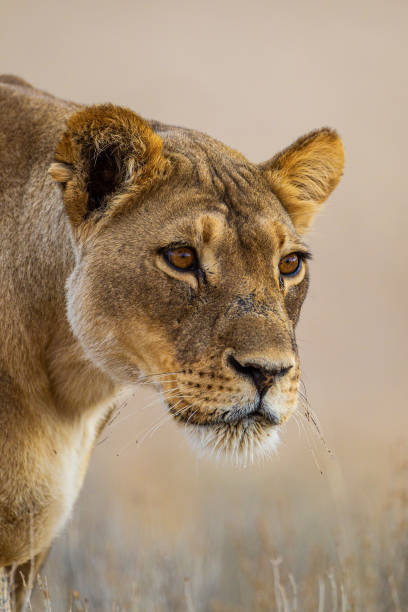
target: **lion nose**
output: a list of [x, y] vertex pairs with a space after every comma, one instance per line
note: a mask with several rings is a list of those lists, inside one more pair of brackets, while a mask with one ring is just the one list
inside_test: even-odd
[[290, 365], [287, 366], [280, 364], [268, 366], [262, 365], [255, 362], [250, 362], [240, 363], [232, 354], [228, 358], [228, 363], [234, 371], [243, 376], [250, 378], [253, 382], [261, 397], [263, 396], [274, 383], [276, 379], [285, 375], [294, 366]]

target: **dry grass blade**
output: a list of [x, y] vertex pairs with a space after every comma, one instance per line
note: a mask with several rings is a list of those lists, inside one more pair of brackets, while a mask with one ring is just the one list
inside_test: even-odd
[[281, 588], [280, 579], [279, 566], [282, 562], [282, 558], [280, 557], [276, 559], [271, 559], [270, 561], [273, 567], [274, 584], [275, 596], [276, 608], [277, 612], [284, 612], [282, 603]]
[[[23, 572], [19, 571], [21, 581], [26, 591], [25, 596], [23, 607], [23, 610], [27, 609], [24, 606], [28, 606], [28, 611], [32, 612], [31, 597], [31, 592], [35, 579], [33, 564], [31, 559], [29, 577], [28, 577], [29, 581], [28, 585]], [[15, 569], [13, 566], [13, 572]]]
[[320, 576], [319, 579], [319, 588], [318, 593], [319, 591], [318, 606], [318, 612], [324, 612], [325, 606], [325, 586], [324, 582]]
[[279, 584], [279, 590], [283, 606], [283, 612], [290, 612], [290, 609], [286, 593], [284, 586], [281, 584]]
[[37, 578], [37, 583], [42, 596], [43, 600], [44, 607], [43, 608], [44, 612], [52, 612], [52, 609], [50, 596], [48, 588], [47, 578], [42, 579], [40, 575], [38, 575]]
[[390, 587], [393, 604], [394, 604], [395, 612], [402, 612], [400, 601], [400, 599], [398, 593], [394, 576], [393, 577], [393, 574], [389, 575], [388, 580]]
[[298, 612], [298, 604], [297, 591], [297, 587], [295, 579], [292, 573], [289, 573], [288, 577], [291, 585], [293, 594], [292, 607], [292, 611], [294, 612]]
[[343, 585], [342, 583], [340, 588], [341, 590], [341, 612], [348, 612], [349, 609], [348, 604], [347, 596]]
[[337, 612], [338, 608], [338, 600], [337, 587], [333, 570], [328, 571], [328, 576], [330, 584], [332, 597], [332, 612]]
[[7, 575], [4, 569], [0, 568], [0, 612], [11, 612], [11, 603], [10, 598], [9, 583]]
[[195, 612], [195, 608], [193, 602], [191, 590], [191, 584], [189, 579], [185, 577], [184, 582], [184, 590], [186, 605], [187, 612]]

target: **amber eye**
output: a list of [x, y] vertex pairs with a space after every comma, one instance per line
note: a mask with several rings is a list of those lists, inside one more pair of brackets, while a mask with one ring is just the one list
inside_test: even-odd
[[302, 260], [300, 256], [296, 253], [292, 253], [287, 255], [281, 259], [279, 264], [279, 268], [281, 275], [286, 276], [292, 276], [296, 275], [299, 271], [301, 266]]
[[176, 247], [172, 248], [169, 248], [163, 251], [163, 254], [168, 263], [175, 268], [179, 270], [186, 271], [193, 271], [197, 269], [197, 258], [196, 253], [194, 249], [190, 247]]

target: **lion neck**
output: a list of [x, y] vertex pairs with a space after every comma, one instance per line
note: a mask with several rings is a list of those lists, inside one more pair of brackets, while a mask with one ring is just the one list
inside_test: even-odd
[[[0, 181], [0, 233], [2, 237], [2, 276], [0, 283], [3, 305], [2, 323], [6, 332], [6, 340], [0, 347], [0, 375], [12, 381], [13, 387], [19, 395], [29, 394], [24, 403], [29, 407], [39, 405], [67, 415], [76, 415], [109, 398], [114, 393], [115, 385], [87, 359], [77, 339], [73, 336], [66, 314], [65, 283], [74, 266], [75, 258], [68, 222], [64, 213], [61, 193], [48, 175], [48, 167], [53, 160], [55, 147], [64, 126], [63, 119], [79, 108], [32, 89], [5, 85], [0, 89], [0, 103], [3, 111], [0, 115], [0, 126], [9, 147], [0, 147], [0, 164], [7, 179]], [[14, 87], [13, 95], [2, 90]], [[17, 152], [10, 156], [10, 148]]]

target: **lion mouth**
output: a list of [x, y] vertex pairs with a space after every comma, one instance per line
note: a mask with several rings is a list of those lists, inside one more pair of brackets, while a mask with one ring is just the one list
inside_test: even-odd
[[219, 426], [231, 427], [240, 426], [244, 427], [253, 424], [270, 428], [271, 427], [276, 427], [279, 425], [279, 421], [276, 416], [263, 414], [259, 412], [253, 412], [253, 413], [241, 415], [240, 416], [236, 415], [220, 417], [206, 421], [200, 421], [196, 422], [193, 420], [183, 419], [184, 422], [189, 424], [199, 426], [197, 427], [209, 428]]
[[228, 407], [217, 407], [210, 409], [206, 407], [188, 404], [187, 402], [168, 404], [169, 411], [178, 423], [184, 425], [184, 429], [193, 446], [201, 454], [208, 454], [235, 464], [236, 465], [245, 466], [257, 460], [271, 456], [275, 452], [279, 439], [278, 431], [282, 421], [274, 410], [257, 399], [253, 402], [243, 405], [235, 405]]
[[268, 426], [276, 426], [280, 424], [280, 419], [275, 413], [268, 409], [265, 409], [260, 402], [255, 408], [251, 410], [239, 408], [234, 410], [231, 414], [227, 414], [224, 420], [225, 423], [229, 423], [235, 425], [246, 421], [249, 422], [257, 422], [261, 424], [263, 423]]
[[252, 423], [270, 428], [280, 425], [281, 421], [275, 412], [263, 406], [262, 402], [258, 402], [256, 405], [240, 406], [234, 406], [226, 410], [224, 409], [203, 410], [203, 411], [191, 409], [175, 411], [171, 405], [169, 407], [170, 412], [177, 421], [204, 428], [220, 426], [234, 426]]

